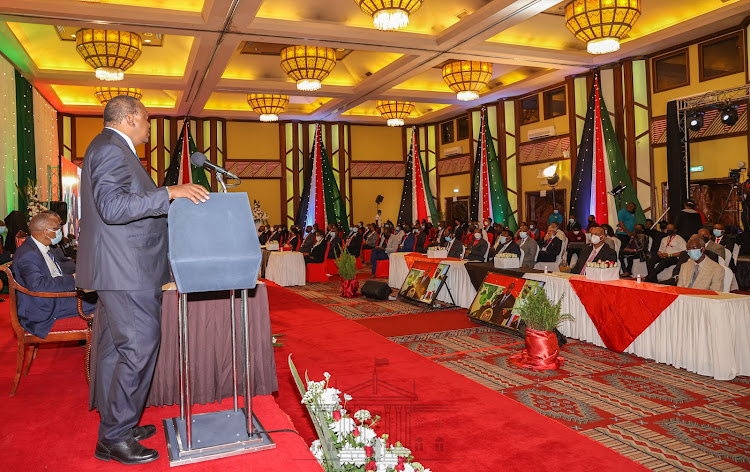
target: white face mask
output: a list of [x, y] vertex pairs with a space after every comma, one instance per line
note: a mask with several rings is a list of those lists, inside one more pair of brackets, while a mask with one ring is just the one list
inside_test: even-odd
[[320, 236], [316, 236], [316, 242], [321, 242], [323, 238]]
[[481, 240], [482, 235], [479, 233], [475, 233], [474, 235], [475, 239], [479, 240], [480, 238]]
[[577, 230], [576, 230], [574, 231], [573, 231], [575, 235], [577, 235], [581, 232]]
[[501, 236], [500, 238], [500, 242], [503, 244], [505, 244], [507, 241], [507, 237], [505, 236]]
[[591, 243], [594, 245], [598, 245], [601, 241], [601, 237], [598, 235], [592, 235], [591, 238]]

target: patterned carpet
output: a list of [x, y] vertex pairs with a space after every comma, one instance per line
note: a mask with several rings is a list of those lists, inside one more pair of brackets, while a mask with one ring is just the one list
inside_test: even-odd
[[[523, 349], [523, 339], [484, 325], [469, 328], [392, 337], [387, 338], [583, 434], [654, 471], [733, 471], [750, 470], [750, 377], [739, 377], [732, 381], [719, 381], [627, 354], [622, 354], [572, 339], [560, 351], [566, 362], [558, 371], [535, 371], [517, 368], [508, 362], [508, 356]], [[334, 276], [328, 283], [315, 283], [302, 287], [290, 287], [295, 292], [350, 319], [390, 316], [431, 311], [402, 301], [373, 301], [362, 298], [350, 299], [340, 297], [339, 278]], [[367, 266], [357, 274], [361, 284], [370, 278]]]

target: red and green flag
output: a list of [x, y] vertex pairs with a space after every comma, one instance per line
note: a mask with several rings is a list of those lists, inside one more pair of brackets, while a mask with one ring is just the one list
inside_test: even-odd
[[412, 140], [408, 156], [399, 214], [397, 221], [412, 223], [417, 220], [426, 220], [432, 222], [437, 222], [437, 210], [430, 186], [428, 173], [422, 161], [419, 150], [417, 128], [412, 127]]
[[188, 119], [183, 122], [183, 128], [172, 154], [169, 166], [165, 174], [163, 186], [193, 183], [203, 186], [210, 191], [210, 184], [204, 169], [191, 164], [190, 157], [197, 149], [191, 134]]

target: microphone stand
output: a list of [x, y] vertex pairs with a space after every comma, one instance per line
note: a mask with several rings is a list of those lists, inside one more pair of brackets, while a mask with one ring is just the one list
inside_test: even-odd
[[221, 173], [217, 172], [215, 174], [218, 182], [220, 185], [220, 191], [224, 193], [227, 193], [227, 187], [224, 181]]

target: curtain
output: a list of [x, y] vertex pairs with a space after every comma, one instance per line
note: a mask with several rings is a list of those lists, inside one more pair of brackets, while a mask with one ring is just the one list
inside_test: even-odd
[[[61, 200], [60, 191], [59, 147], [57, 121], [57, 112], [35, 88], [33, 94], [34, 128], [34, 138], [36, 153], [36, 174], [39, 179], [38, 183], [41, 188], [39, 196], [41, 201]], [[49, 166], [58, 168], [56, 172], [52, 173], [52, 178], [50, 178]]]
[[18, 208], [17, 193], [15, 185], [17, 181], [17, 134], [16, 111], [15, 70], [11, 64], [0, 56], [0, 107], [4, 112], [0, 121], [0, 174], [2, 174], [2, 187], [0, 187], [0, 219], [5, 218], [7, 214]]
[[[38, 185], [36, 171], [34, 132], [33, 90], [31, 84], [17, 71], [15, 71], [16, 113], [17, 131], [18, 161], [18, 178], [17, 183], [19, 188], [23, 191], [28, 184]], [[25, 205], [25, 194], [22, 203], [20, 201], [22, 196], [19, 195], [19, 204]]]

